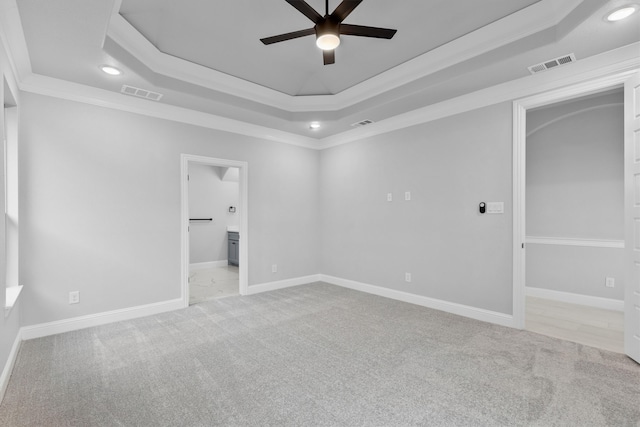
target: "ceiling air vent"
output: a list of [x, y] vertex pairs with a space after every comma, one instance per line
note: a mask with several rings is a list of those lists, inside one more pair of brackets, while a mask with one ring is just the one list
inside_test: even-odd
[[374, 123], [372, 120], [362, 120], [362, 121], [351, 124], [352, 127], [358, 127], [368, 125]]
[[535, 74], [553, 68], [571, 63], [576, 61], [575, 54], [571, 53], [571, 54], [566, 55], [553, 59], [528, 67], [531, 74]]
[[127, 85], [123, 85], [121, 91], [121, 92], [125, 94], [147, 99], [155, 101], [159, 101], [163, 95], [159, 93], [139, 88], [134, 87]]

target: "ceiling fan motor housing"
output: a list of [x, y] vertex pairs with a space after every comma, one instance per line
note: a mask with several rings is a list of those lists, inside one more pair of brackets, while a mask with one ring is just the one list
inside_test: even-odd
[[316, 43], [318, 47], [324, 50], [334, 50], [340, 43], [340, 21], [339, 21], [331, 16], [325, 16], [323, 21], [315, 25], [316, 37]]

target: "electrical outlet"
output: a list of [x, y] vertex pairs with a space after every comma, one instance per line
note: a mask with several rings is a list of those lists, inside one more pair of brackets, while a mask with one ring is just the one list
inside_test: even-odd
[[387, 193], [387, 201], [390, 202], [393, 200], [393, 196], [392, 193]]
[[410, 201], [411, 199], [411, 193], [410, 191], [406, 191], [405, 194], [405, 201]]
[[410, 283], [411, 283], [412, 279], [411, 273], [405, 273], [405, 282]]
[[277, 273], [277, 268], [278, 270], [277, 264], [273, 264], [271, 268], [272, 273]]
[[615, 286], [615, 279], [612, 277], [606, 277], [605, 282], [605, 286], [609, 288], [614, 288]]
[[69, 292], [69, 304], [76, 304], [80, 302], [79, 291], [73, 291]]

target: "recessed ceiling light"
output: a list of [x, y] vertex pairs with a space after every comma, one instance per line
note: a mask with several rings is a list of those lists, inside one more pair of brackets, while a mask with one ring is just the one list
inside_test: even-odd
[[105, 73], [114, 76], [121, 75], [122, 73], [122, 71], [112, 66], [107, 65], [103, 65], [99, 67]]
[[312, 122], [309, 124], [309, 128], [313, 130], [316, 130], [320, 128], [320, 123], [318, 122]]
[[616, 9], [608, 14], [605, 19], [610, 22], [620, 21], [628, 17], [637, 11], [638, 7], [637, 5], [629, 5]]

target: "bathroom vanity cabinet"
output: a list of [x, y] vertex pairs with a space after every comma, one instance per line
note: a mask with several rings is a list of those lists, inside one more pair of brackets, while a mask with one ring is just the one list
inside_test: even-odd
[[228, 231], [228, 264], [238, 266], [239, 264], [239, 233], [234, 231]]

